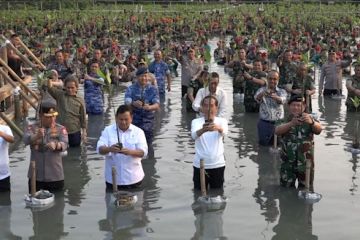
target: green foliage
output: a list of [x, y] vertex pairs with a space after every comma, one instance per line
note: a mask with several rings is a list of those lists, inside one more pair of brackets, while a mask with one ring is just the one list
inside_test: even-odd
[[99, 81], [99, 84], [103, 85], [103, 89], [109, 94], [110, 97], [113, 93], [113, 89], [111, 81], [110, 72], [107, 67], [106, 70], [106, 74], [103, 73], [100, 69], [97, 71], [97, 75], [105, 80], [104, 81], [104, 82]]
[[360, 105], [360, 98], [357, 96], [353, 97], [355, 98], [350, 98], [353, 103], [355, 108], [356, 108], [356, 113], [358, 109], [358, 108]]
[[210, 63], [211, 59], [211, 55], [210, 50], [209, 48], [205, 48], [204, 54], [204, 58], [206, 63]]
[[47, 70], [43, 72], [39, 72], [41, 73], [37, 74], [36, 79], [38, 89], [42, 89], [41, 88], [51, 76], [51, 70]]

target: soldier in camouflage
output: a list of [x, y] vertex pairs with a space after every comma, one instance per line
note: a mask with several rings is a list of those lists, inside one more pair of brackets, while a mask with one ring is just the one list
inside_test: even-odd
[[246, 78], [245, 87], [244, 101], [245, 111], [248, 112], [259, 112], [259, 104], [254, 98], [254, 96], [259, 88], [266, 85], [266, 74], [262, 69], [262, 65], [261, 60], [255, 60], [253, 63], [253, 69], [254, 70], [249, 73], [245, 72], [244, 75], [245, 80]]
[[353, 101], [357, 95], [358, 98], [360, 98], [360, 62], [355, 64], [354, 63], [355, 70], [354, 68], [355, 74], [348, 79], [346, 83], [346, 85], [348, 92], [347, 100], [346, 101], [347, 111], [352, 112], [358, 111], [355, 106]]
[[278, 87], [282, 88], [286, 87], [284, 86], [289, 83], [291, 79], [293, 79], [296, 74], [297, 70], [297, 66], [295, 62], [292, 59], [292, 55], [293, 57], [292, 51], [288, 49], [289, 50], [285, 50], [284, 54], [280, 56], [279, 57], [277, 64], [279, 68], [280, 77]]
[[244, 83], [245, 85], [244, 73], [252, 68], [252, 66], [249, 61], [246, 60], [246, 51], [243, 47], [238, 50], [238, 60], [235, 60], [229, 63], [227, 66], [233, 69], [233, 94], [237, 93], [244, 94]]
[[305, 180], [306, 160], [310, 159], [311, 163], [310, 186], [312, 189], [314, 176], [314, 134], [320, 134], [322, 130], [322, 126], [317, 120], [313, 119], [311, 115], [304, 112], [305, 108], [305, 103], [303, 97], [300, 95], [293, 95], [288, 102], [290, 115], [287, 123], [277, 126], [274, 134], [282, 136], [281, 143], [281, 161], [282, 159], [280, 174], [280, 185], [287, 187], [295, 187], [296, 180], [298, 180], [298, 187], [301, 188], [305, 186]]
[[305, 99], [306, 108], [305, 112], [310, 113], [312, 112], [311, 95], [315, 94], [315, 85], [314, 80], [308, 73], [307, 65], [304, 63], [300, 63], [298, 67], [296, 75], [289, 81], [291, 82], [287, 84], [286, 87], [287, 92], [291, 93], [291, 95], [301, 95], [306, 98]]

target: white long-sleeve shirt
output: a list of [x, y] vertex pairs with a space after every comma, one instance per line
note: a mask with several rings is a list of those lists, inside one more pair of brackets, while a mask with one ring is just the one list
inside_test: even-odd
[[221, 167], [225, 166], [224, 151], [223, 138], [228, 132], [228, 123], [225, 118], [215, 117], [214, 123], [221, 126], [223, 130], [222, 134], [217, 131], [209, 131], [204, 133], [199, 137], [196, 132], [202, 128], [205, 121], [205, 117], [200, 117], [192, 120], [191, 129], [191, 135], [195, 142], [195, 158], [193, 164], [194, 167], [200, 168], [200, 159], [204, 160], [205, 169], [212, 169]]
[[[226, 107], [227, 101], [226, 92], [222, 89], [218, 87], [217, 88], [215, 94], [211, 94], [218, 100], [218, 111], [217, 116], [220, 117], [225, 118], [226, 116]], [[200, 107], [202, 99], [206, 98], [205, 97], [210, 95], [209, 88], [207, 87], [205, 88], [201, 88], [197, 93], [194, 101], [192, 105], [192, 108], [197, 112], [199, 112]], [[203, 116], [202, 112], [201, 114], [200, 112], [200, 116]]]
[[[117, 185], [129, 185], [137, 183], [141, 181], [144, 177], [144, 173], [141, 162], [142, 158], [139, 158], [119, 153], [110, 153], [105, 156], [105, 179], [107, 183], [112, 183], [112, 166], [115, 166], [117, 171]], [[118, 128], [119, 134], [119, 138], [124, 148], [135, 150], [135, 149], [144, 151], [144, 157], [146, 157], [148, 152], [148, 148], [144, 132], [139, 128], [131, 124], [127, 130], [123, 131]], [[112, 124], [104, 129], [97, 143], [97, 151], [99, 154], [99, 149], [101, 146], [105, 146], [109, 147], [113, 145], [118, 143], [118, 137], [116, 128], [116, 124]]]
[[[9, 144], [4, 138], [0, 137], [0, 156], [1, 154], [0, 161], [0, 180], [4, 179], [10, 176], [9, 159], [9, 152], [8, 154], [9, 148]], [[2, 131], [8, 135], [13, 136], [11, 129], [8, 126], [4, 125], [0, 125], [0, 131]]]

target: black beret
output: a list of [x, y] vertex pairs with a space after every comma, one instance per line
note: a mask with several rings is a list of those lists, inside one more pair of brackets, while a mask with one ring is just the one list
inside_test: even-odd
[[292, 102], [304, 102], [304, 100], [303, 96], [296, 94], [294, 95], [292, 95], [289, 100], [288, 102], [289, 106]]
[[136, 72], [136, 76], [138, 76], [142, 75], [146, 73], [150, 73], [149, 72], [147, 67], [142, 67], [138, 68]]

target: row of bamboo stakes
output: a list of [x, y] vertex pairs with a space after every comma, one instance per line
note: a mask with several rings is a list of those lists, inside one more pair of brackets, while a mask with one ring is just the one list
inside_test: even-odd
[[[35, 64], [26, 56], [19, 51], [4, 35], [0, 35], [0, 37], [5, 43], [5, 47], [1, 50], [3, 51], [0, 57], [0, 87], [4, 86], [4, 83], [10, 85], [14, 91], [15, 89], [19, 90], [14, 94], [14, 114], [9, 116], [4, 112], [0, 112], [0, 116], [4, 121], [18, 136], [23, 137], [23, 131], [13, 121], [13, 117], [17, 121], [21, 120], [22, 112], [27, 113], [28, 104], [36, 110], [37, 110], [37, 104], [40, 98], [39, 95], [32, 90], [28, 87], [26, 82], [22, 79], [8, 66], [7, 61], [7, 52], [6, 48], [13, 50], [20, 58], [24, 63], [34, 69], [45, 70], [46, 68], [44, 64], [39, 60], [25, 44], [20, 39], [19, 44], [20, 46], [25, 52], [36, 64]], [[23, 101], [22, 104], [20, 102], [20, 96]], [[6, 96], [4, 99], [0, 99], [0, 101], [5, 101]], [[23, 106], [23, 111], [21, 109], [21, 105]]]

